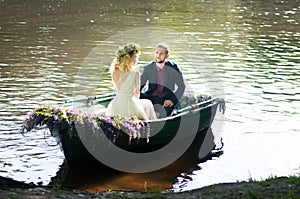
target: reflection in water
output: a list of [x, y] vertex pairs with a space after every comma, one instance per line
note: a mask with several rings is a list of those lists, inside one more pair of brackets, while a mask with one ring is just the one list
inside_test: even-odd
[[[213, 136], [211, 129], [210, 129], [198, 134], [190, 148], [181, 157], [171, 164], [166, 167], [156, 171], [145, 173], [131, 173], [121, 172], [110, 168], [103, 165], [99, 166], [89, 164], [79, 168], [69, 168], [67, 162], [64, 162], [61, 167], [56, 176], [52, 179], [51, 184], [56, 185], [60, 185], [71, 188], [75, 188], [92, 192], [100, 192], [110, 190], [137, 190], [141, 191], [162, 190], [171, 190], [178, 179], [178, 177], [185, 179], [189, 179], [188, 174], [190, 174], [194, 171], [200, 169], [198, 165], [200, 162], [204, 162], [223, 155], [222, 146], [216, 146], [210, 153], [206, 152], [205, 156], [200, 156], [199, 151], [203, 146], [201, 146], [202, 140], [204, 139], [202, 135], [207, 131], [207, 135], [204, 142], [207, 143]], [[185, 183], [182, 179], [178, 185], [184, 186]], [[133, 166], [136, 163], [132, 162]], [[118, 163], [122, 165], [122, 162]]]
[[118, 171], [106, 169], [101, 168], [97, 170], [90, 169], [84, 170], [88, 172], [86, 172], [69, 170], [64, 178], [63, 186], [77, 188], [82, 190], [86, 190], [90, 192], [100, 192], [110, 190], [138, 190], [142, 191], [161, 190], [169, 190], [173, 188], [173, 185], [176, 181], [177, 177], [192, 173], [193, 170], [199, 169], [196, 163], [192, 164], [188, 162], [183, 165], [173, 164], [165, 168], [154, 172], [138, 174], [124, 173]]
[[[161, 190], [165, 190], [172, 189], [172, 186], [175, 182], [177, 177], [186, 173], [190, 173], [194, 170], [199, 169], [196, 164], [187, 163], [187, 164], [178, 166], [178, 165], [173, 164], [170, 166], [160, 170], [153, 172], [148, 173], [136, 174], [125, 173], [113, 170], [107, 168], [89, 169], [77, 171], [71, 170], [64, 171], [60, 170], [58, 174], [55, 178], [63, 180], [62, 185], [66, 187], [77, 188], [77, 189], [86, 190], [90, 192], [100, 192], [110, 190], [138, 190], [142, 191]], [[58, 183], [56, 180], [52, 183]]]
[[[73, 90], [77, 87], [78, 71], [82, 68], [82, 64], [92, 50], [108, 38], [121, 32], [137, 28], [150, 27], [169, 28], [192, 38], [191, 46], [197, 46], [201, 51], [189, 47], [172, 52], [174, 60], [179, 64], [187, 80], [193, 89], [206, 94], [206, 88], [215, 83], [215, 74], [220, 75], [226, 97], [227, 106], [226, 121], [220, 132], [225, 139], [224, 154], [219, 158], [199, 164], [202, 169], [186, 174], [189, 178], [179, 190], [191, 189], [219, 182], [230, 182], [252, 178], [258, 180], [276, 175], [290, 175], [299, 173], [299, 146], [296, 142], [299, 138], [299, 125], [300, 120], [299, 103], [300, 85], [299, 78], [300, 71], [299, 46], [300, 34], [299, 25], [300, 13], [299, 0], [250, 1], [231, 0], [225, 3], [217, 0], [205, 1], [188, 0], [184, 3], [171, 1], [101, 1], [92, 0], [87, 2], [75, 1], [15, 1], [1, 0], [0, 6], [0, 175], [28, 182], [47, 184], [56, 173], [63, 161], [63, 156], [58, 147], [50, 146], [45, 142], [43, 129], [30, 132], [23, 137], [19, 132], [20, 126], [25, 114], [38, 104], [59, 104], [72, 97]], [[102, 80], [96, 91], [98, 94], [113, 91], [107, 71], [111, 60], [104, 60]], [[211, 74], [208, 66], [199, 62], [199, 56], [206, 56], [215, 64], [216, 72]], [[144, 46], [141, 60], [150, 61], [152, 54], [151, 46]], [[172, 45], [181, 44], [187, 45], [180, 36]], [[188, 63], [181, 53], [190, 56]], [[53, 141], [51, 137], [45, 136], [48, 143]], [[200, 65], [195, 72], [194, 63]], [[170, 181], [175, 188], [178, 182]]]

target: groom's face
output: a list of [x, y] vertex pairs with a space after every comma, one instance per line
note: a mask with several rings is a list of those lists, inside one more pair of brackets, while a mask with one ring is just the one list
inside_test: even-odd
[[155, 54], [155, 59], [157, 63], [164, 63], [165, 61], [165, 59], [167, 59], [169, 55], [168, 54], [166, 50], [167, 49], [161, 48], [157, 48]]

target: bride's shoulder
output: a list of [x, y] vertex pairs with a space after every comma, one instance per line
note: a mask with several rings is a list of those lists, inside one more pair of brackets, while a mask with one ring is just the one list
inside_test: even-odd
[[130, 72], [129, 70], [130, 76], [135, 77], [139, 76], [140, 74], [138, 70], [131, 70]]
[[131, 71], [134, 73], [140, 73], [140, 67], [138, 66], [134, 66], [136, 67], [133, 67]]

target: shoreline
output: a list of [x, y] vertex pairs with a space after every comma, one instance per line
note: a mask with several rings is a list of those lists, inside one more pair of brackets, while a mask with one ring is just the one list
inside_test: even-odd
[[234, 183], [221, 183], [208, 186], [193, 190], [175, 193], [173, 192], [151, 191], [147, 192], [133, 191], [115, 191], [111, 190], [106, 192], [94, 193], [65, 188], [57, 189], [50, 186], [39, 186], [32, 184], [28, 184], [4, 177], [0, 177], [0, 198], [3, 199], [21, 198], [19, 199], [34, 198], [41, 198], [50, 199], [54, 198], [71, 199], [88, 198], [86, 199], [115, 198], [164, 198], [168, 199], [191, 198], [201, 198], [205, 199], [218, 198], [224, 198], [228, 199], [233, 198], [300, 198], [300, 176], [294, 176], [290, 177], [276, 177], [261, 181], [238, 182]]

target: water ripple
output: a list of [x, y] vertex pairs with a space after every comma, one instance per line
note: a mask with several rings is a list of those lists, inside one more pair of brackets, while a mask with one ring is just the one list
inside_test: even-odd
[[[241, 176], [246, 176], [241, 180], [248, 180], [250, 170], [258, 176], [273, 175], [267, 172], [276, 166], [263, 166], [275, 161], [279, 164], [284, 161], [268, 157], [275, 151], [268, 151], [262, 147], [266, 145], [273, 149], [272, 141], [289, 139], [288, 134], [293, 138], [299, 133], [300, 114], [299, 110], [300, 92], [300, 73], [299, 18], [300, 9], [298, 1], [231, 1], [226, 3], [219, 1], [188, 1], [183, 5], [181, 1], [145, 2], [125, 3], [121, 1], [110, 2], [90, 1], [85, 5], [67, 1], [39, 3], [31, 1], [2, 1], [0, 23], [0, 106], [0, 175], [28, 182], [42, 182], [46, 184], [58, 169], [63, 160], [63, 155], [45, 131], [41, 129], [28, 133], [24, 137], [19, 133], [25, 114], [39, 104], [58, 104], [73, 96], [76, 91], [83, 94], [111, 92], [113, 88], [107, 71], [114, 52], [105, 53], [115, 45], [114, 41], [104, 42], [108, 37], [131, 27], [164, 27], [176, 30], [193, 39], [189, 49], [179, 49], [175, 52], [171, 50], [170, 59], [178, 63], [191, 90], [206, 93], [214, 92], [208, 86], [221, 80], [224, 88], [227, 109], [226, 114], [226, 124], [223, 130], [227, 146], [224, 160], [208, 162], [203, 175], [191, 182], [185, 178], [177, 186], [183, 191], [185, 186], [192, 190], [192, 183], [197, 181], [197, 186], [210, 182], [221, 182], [220, 178], [235, 181]], [[94, 57], [104, 57], [105, 60], [84, 60], [95, 46], [103, 43], [108, 47]], [[144, 46], [142, 57], [153, 60], [152, 46]], [[290, 174], [290, 168], [298, 164], [293, 156], [293, 161], [286, 159], [287, 164], [283, 172]], [[290, 146], [281, 142], [280, 152], [290, 154]], [[252, 151], [262, 149], [259, 153], [243, 155], [247, 148]], [[89, 61], [88, 70], [82, 70], [82, 66], [85, 61]], [[178, 45], [186, 41], [181, 38], [176, 39]], [[148, 39], [144, 34], [136, 40]], [[247, 166], [240, 167], [240, 162], [247, 162]], [[202, 57], [209, 59], [209, 63], [202, 61]], [[192, 47], [197, 46], [197, 53]], [[226, 162], [227, 157], [233, 158]], [[257, 154], [264, 157], [257, 158]], [[249, 140], [254, 141], [249, 145]], [[206, 176], [212, 176], [208, 180]], [[238, 164], [239, 168], [233, 167]], [[217, 74], [220, 79], [216, 79]]]

